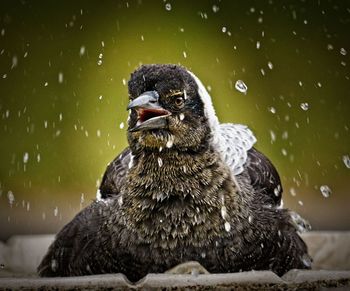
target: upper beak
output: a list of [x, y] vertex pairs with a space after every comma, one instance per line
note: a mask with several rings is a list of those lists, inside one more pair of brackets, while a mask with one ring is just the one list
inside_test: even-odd
[[165, 117], [169, 116], [170, 112], [166, 110], [158, 103], [159, 95], [156, 91], [147, 91], [142, 94], [135, 99], [130, 102], [127, 109], [136, 109], [138, 116], [138, 120], [135, 127], [128, 130], [130, 131], [149, 130], [154, 129], [165, 128], [167, 125], [167, 121]]

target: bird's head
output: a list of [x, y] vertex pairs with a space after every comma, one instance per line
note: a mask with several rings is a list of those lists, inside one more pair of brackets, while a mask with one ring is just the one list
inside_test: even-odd
[[[128, 84], [130, 101], [128, 108], [130, 111], [128, 126], [128, 139], [130, 146], [133, 150], [140, 150], [144, 149], [159, 150], [170, 148], [181, 150], [186, 150], [190, 149], [195, 150], [208, 144], [202, 141], [208, 142], [212, 127], [212, 121], [215, 115], [209, 95], [208, 94], [209, 101], [205, 100], [207, 97], [203, 95], [203, 90], [207, 93], [201, 82], [190, 72], [183, 67], [176, 65], [143, 65], [132, 74]], [[213, 113], [208, 113], [208, 101], [209, 103], [209, 110]], [[213, 118], [208, 116], [214, 114]]]

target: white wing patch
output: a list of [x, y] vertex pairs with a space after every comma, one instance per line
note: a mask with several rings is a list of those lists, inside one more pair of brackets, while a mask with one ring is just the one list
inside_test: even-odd
[[233, 175], [237, 175], [243, 172], [247, 157], [247, 151], [252, 148], [256, 141], [255, 137], [251, 130], [247, 126], [238, 124], [220, 124], [214, 108], [213, 106], [211, 97], [202, 83], [192, 72], [188, 71], [194, 79], [198, 87], [198, 93], [204, 104], [204, 112], [208, 120], [212, 134], [212, 138], [211, 142], [214, 148], [218, 150], [222, 158], [227, 164], [231, 170]]
[[220, 124], [219, 129], [219, 141], [215, 146], [219, 151], [223, 159], [227, 164], [231, 170], [233, 175], [237, 175], [243, 172], [244, 168], [247, 158], [247, 151], [253, 147], [256, 142], [256, 138], [252, 132], [247, 126], [238, 124]]

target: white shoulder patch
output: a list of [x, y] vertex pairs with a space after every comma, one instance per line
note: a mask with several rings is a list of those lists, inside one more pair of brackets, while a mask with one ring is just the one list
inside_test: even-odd
[[243, 172], [244, 168], [243, 167], [246, 162], [247, 158], [247, 151], [253, 147], [256, 142], [256, 138], [252, 132], [247, 126], [238, 124], [220, 124], [219, 131], [219, 142], [215, 145], [219, 151], [223, 159], [227, 164], [232, 171], [233, 175], [237, 175]]
[[247, 159], [247, 151], [252, 148], [256, 141], [255, 137], [251, 130], [247, 126], [238, 124], [220, 124], [214, 108], [213, 106], [211, 97], [202, 83], [192, 72], [188, 71], [189, 73], [194, 79], [198, 87], [198, 92], [204, 104], [204, 112], [208, 120], [212, 134], [212, 138], [211, 142], [214, 148], [218, 150], [222, 158], [227, 164], [231, 170], [233, 175], [237, 175], [243, 172], [244, 168], [243, 167]]

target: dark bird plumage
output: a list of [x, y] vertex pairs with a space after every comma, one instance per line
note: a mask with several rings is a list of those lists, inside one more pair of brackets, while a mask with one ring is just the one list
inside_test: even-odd
[[133, 282], [152, 272], [159, 273], [185, 261], [198, 261], [211, 273], [269, 269], [280, 275], [293, 268], [310, 268], [310, 261], [306, 246], [297, 233], [297, 223], [290, 211], [281, 207], [282, 188], [278, 173], [268, 158], [254, 148], [255, 137], [246, 126], [231, 124], [220, 124], [217, 118], [208, 93], [197, 77], [183, 67], [174, 65], [145, 65], [136, 70], [131, 76], [129, 83], [130, 108], [128, 135], [129, 146], [108, 166], [99, 189], [101, 198], [83, 210], [68, 224], [62, 229], [38, 268], [40, 276], [68, 276], [122, 272]]

